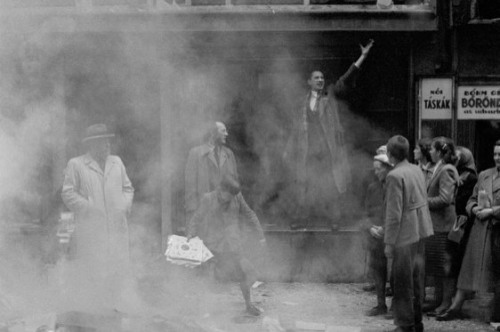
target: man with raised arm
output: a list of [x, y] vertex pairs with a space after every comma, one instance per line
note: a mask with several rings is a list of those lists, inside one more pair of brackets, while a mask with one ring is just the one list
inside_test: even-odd
[[295, 222], [306, 225], [312, 220], [326, 221], [333, 229], [340, 216], [339, 196], [346, 192], [351, 179], [344, 138], [344, 130], [338, 113], [348, 109], [347, 98], [350, 92], [354, 89], [359, 72], [375, 41], [370, 40], [366, 46], [360, 45], [361, 55], [350, 67], [351, 68], [324, 92], [325, 82], [323, 73], [318, 70], [312, 71], [307, 82], [311, 89], [298, 108], [292, 113], [291, 132], [284, 151], [284, 161], [290, 166], [297, 210], [294, 214]]

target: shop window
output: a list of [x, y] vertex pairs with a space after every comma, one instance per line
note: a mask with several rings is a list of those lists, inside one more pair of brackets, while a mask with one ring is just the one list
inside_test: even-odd
[[477, 1], [472, 1], [473, 9], [475, 8], [475, 15], [472, 15], [473, 18], [488, 19], [500, 18], [500, 2], [497, 0], [475, 0]]
[[451, 120], [422, 120], [421, 127], [421, 132], [420, 136], [423, 138], [432, 138], [442, 136], [448, 137], [452, 137], [452, 125]]
[[473, 152], [476, 165], [479, 172], [494, 166], [493, 151], [495, 142], [500, 139], [500, 121], [496, 120], [459, 120], [457, 124], [457, 146], [464, 146], [468, 148]]

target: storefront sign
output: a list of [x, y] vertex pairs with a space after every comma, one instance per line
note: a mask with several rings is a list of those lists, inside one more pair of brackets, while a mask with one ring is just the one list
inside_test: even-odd
[[500, 86], [458, 86], [457, 104], [457, 118], [460, 120], [485, 120], [500, 119]]
[[421, 91], [420, 95], [421, 97], [420, 104], [421, 118], [422, 120], [437, 119], [452, 119], [452, 98], [453, 82], [451, 78], [424, 78], [421, 82]]

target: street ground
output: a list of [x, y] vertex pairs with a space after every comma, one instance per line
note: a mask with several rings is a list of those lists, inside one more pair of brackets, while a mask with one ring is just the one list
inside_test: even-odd
[[[264, 311], [260, 317], [245, 316], [244, 304], [238, 285], [233, 282], [217, 282], [191, 269], [162, 264], [160, 268], [142, 276], [138, 284], [137, 293], [130, 297], [132, 301], [122, 307], [108, 310], [92, 310], [92, 306], [88, 306], [84, 309], [66, 306], [39, 308], [38, 312], [56, 313], [58, 322], [68, 327], [64, 332], [82, 331], [107, 332], [287, 332], [314, 331], [341, 332], [372, 332], [389, 331], [395, 328], [392, 321], [382, 317], [368, 317], [363, 314], [376, 304], [375, 293], [361, 290], [365, 284], [354, 283], [264, 283], [253, 290], [253, 299], [256, 305]], [[424, 317], [425, 331], [443, 331], [464, 332], [495, 331], [484, 319], [487, 314], [488, 297], [482, 296], [467, 302], [464, 311], [476, 318], [446, 322], [438, 322], [433, 318]], [[6, 327], [14, 324], [1, 321], [0, 332], [34, 332], [35, 329]], [[30, 312], [24, 311], [24, 316], [17, 316], [17, 327]], [[12, 316], [10, 312], [1, 312], [3, 317]], [[391, 298], [387, 297], [387, 304], [390, 305]]]
[[[247, 317], [244, 312], [244, 305], [238, 285], [234, 283], [223, 284], [212, 282], [203, 286], [187, 287], [163, 287], [163, 292], [158, 292], [159, 286], [149, 290], [143, 289], [156, 308], [166, 308], [165, 317], [175, 317], [184, 321], [194, 322], [207, 331], [221, 332], [226, 331], [244, 332], [271, 331], [286, 331], [371, 332], [385, 331], [394, 329], [393, 321], [382, 317], [368, 317], [363, 314], [376, 304], [375, 293], [362, 291], [363, 284], [278, 283], [264, 283], [253, 290], [253, 299], [257, 306], [263, 310], [262, 317]], [[477, 318], [447, 322], [438, 322], [434, 318], [424, 317], [425, 331], [493, 331], [494, 329], [480, 317], [486, 315], [481, 301], [472, 302], [468, 301], [463, 309], [468, 313], [472, 314]], [[390, 305], [391, 297], [386, 304]], [[205, 287], [202, 291], [197, 287]]]

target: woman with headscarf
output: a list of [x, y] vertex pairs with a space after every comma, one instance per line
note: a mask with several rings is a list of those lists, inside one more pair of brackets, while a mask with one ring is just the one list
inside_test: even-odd
[[455, 285], [458, 274], [453, 275], [451, 269], [453, 258], [458, 249], [458, 245], [448, 239], [448, 234], [456, 221], [455, 200], [459, 179], [458, 173], [455, 167], [456, 158], [454, 142], [450, 139], [445, 137], [438, 137], [433, 139], [430, 152], [431, 157], [435, 164], [432, 176], [427, 186], [429, 208], [434, 230], [434, 234], [426, 240], [425, 256], [426, 260], [425, 264], [426, 274], [434, 278], [435, 288], [435, 304], [437, 307], [432, 311], [428, 313], [429, 316], [443, 314], [451, 304], [451, 301], [455, 291]]

